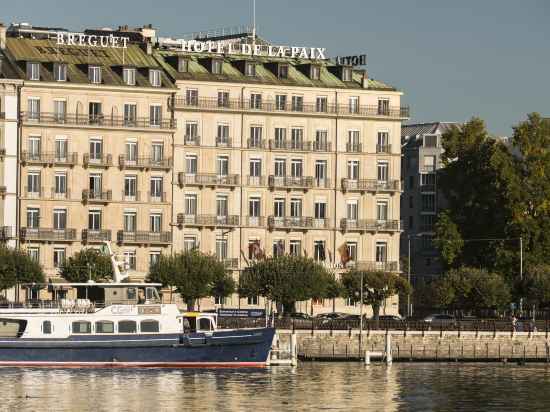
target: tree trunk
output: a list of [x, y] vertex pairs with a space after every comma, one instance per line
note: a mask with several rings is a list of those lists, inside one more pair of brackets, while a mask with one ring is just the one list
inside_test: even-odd
[[295, 302], [283, 302], [283, 313], [294, 313], [295, 311]]
[[334, 314], [335, 310], [335, 298], [333, 298], [332, 301], [332, 311]]
[[377, 302], [372, 304], [373, 315], [373, 319], [376, 321], [378, 321], [381, 307], [380, 302]]
[[187, 310], [190, 311], [194, 311], [195, 309], [195, 299], [187, 299], [186, 302], [187, 306]]

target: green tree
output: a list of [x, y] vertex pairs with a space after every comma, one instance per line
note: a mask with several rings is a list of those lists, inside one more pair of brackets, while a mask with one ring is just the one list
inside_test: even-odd
[[65, 260], [61, 267], [60, 275], [69, 282], [86, 282], [91, 279], [96, 282], [107, 282], [113, 278], [113, 273], [111, 261], [109, 256], [96, 249], [88, 248], [77, 252], [72, 256]]
[[546, 264], [540, 264], [527, 268], [523, 280], [518, 282], [518, 288], [522, 297], [524, 297], [526, 306], [533, 306], [546, 309], [550, 308], [550, 265]]
[[445, 210], [439, 214], [435, 228], [436, 237], [435, 235], [434, 245], [439, 249], [444, 264], [448, 267], [453, 265], [461, 255], [464, 246], [464, 242], [462, 238], [458, 227], [452, 220], [449, 215], [449, 211]]
[[372, 307], [374, 319], [378, 319], [380, 313], [380, 309], [386, 300], [392, 296], [400, 293], [405, 295], [411, 292], [411, 286], [407, 280], [397, 274], [381, 271], [364, 271], [353, 269], [342, 274], [341, 281], [345, 292], [345, 296], [356, 302], [360, 302], [361, 298], [361, 277], [363, 277], [363, 303]]
[[254, 262], [242, 272], [239, 281], [239, 295], [249, 297], [259, 295], [275, 302], [282, 307], [283, 312], [295, 312], [295, 302], [320, 297], [327, 297], [328, 287], [331, 282], [330, 274], [325, 267], [310, 258], [299, 256], [284, 255], [286, 256], [272, 257]]
[[40, 264], [28, 256], [26, 252], [22, 250], [9, 248], [5, 246], [0, 246], [0, 290], [5, 290], [10, 288], [19, 283], [44, 283], [45, 281], [44, 274], [40, 265]]
[[324, 296], [320, 296], [332, 300], [332, 311], [335, 312], [335, 305], [336, 299], [342, 296], [344, 292], [343, 288], [341, 283], [332, 272], [327, 273], [328, 278], [326, 282], [326, 286]]
[[163, 284], [165, 286], [175, 287], [177, 292], [187, 304], [188, 310], [194, 310], [197, 299], [212, 296], [227, 296], [233, 292], [234, 288], [234, 284], [223, 263], [218, 260], [215, 256], [202, 253], [197, 250], [193, 250], [171, 255], [161, 255], [156, 263], [151, 266], [148, 277], [149, 281]]

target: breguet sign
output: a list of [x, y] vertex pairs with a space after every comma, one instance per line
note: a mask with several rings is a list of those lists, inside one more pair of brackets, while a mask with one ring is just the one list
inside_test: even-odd
[[77, 46], [99, 47], [108, 48], [126, 48], [129, 41], [129, 37], [123, 37], [110, 35], [106, 36], [102, 35], [89, 35], [81, 33], [57, 32], [56, 41], [56, 45]]

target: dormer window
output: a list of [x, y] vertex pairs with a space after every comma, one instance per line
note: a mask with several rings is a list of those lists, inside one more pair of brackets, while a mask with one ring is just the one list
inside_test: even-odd
[[281, 79], [287, 79], [288, 77], [289, 68], [288, 64], [279, 64], [278, 69], [278, 78]]
[[156, 87], [160, 87], [161, 85], [161, 71], [157, 69], [149, 69], [149, 79], [151, 86]]
[[54, 73], [54, 80], [57, 81], [66, 81], [67, 79], [67, 65], [64, 63], [54, 63], [53, 69]]
[[252, 62], [246, 62], [245, 65], [245, 75], [249, 77], [255, 77], [256, 75], [256, 65]]
[[88, 67], [88, 77], [90, 82], [95, 84], [99, 84], [102, 82], [101, 75], [101, 67], [99, 66], [94, 66], [92, 65]]
[[188, 71], [188, 59], [184, 57], [179, 57], [178, 60], [178, 72], [183, 73], [189, 72]]
[[40, 63], [34, 62], [27, 62], [27, 76], [28, 80], [40, 80]]
[[130, 86], [134, 86], [136, 83], [136, 69], [134, 68], [123, 68], [123, 80], [126, 85]]
[[313, 80], [320, 80], [320, 67], [315, 65], [312, 65], [310, 69], [310, 78]]
[[216, 59], [212, 59], [211, 66], [211, 72], [214, 74], [221, 74], [222, 72], [222, 64], [223, 64], [222, 60]]
[[352, 71], [351, 67], [344, 67], [342, 70], [342, 81], [347, 82], [352, 81]]

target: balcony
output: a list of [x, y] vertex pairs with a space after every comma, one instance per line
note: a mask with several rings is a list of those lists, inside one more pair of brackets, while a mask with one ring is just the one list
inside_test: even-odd
[[239, 259], [237, 258], [223, 258], [218, 260], [228, 269], [238, 269], [239, 263]]
[[0, 112], [0, 120], [6, 119], [5, 118], [5, 112]]
[[127, 232], [120, 229], [117, 233], [117, 242], [123, 244], [160, 244], [158, 245], [170, 244], [172, 241], [172, 232], [161, 232], [141, 231]]
[[138, 157], [134, 159], [129, 159], [124, 155], [119, 155], [119, 167], [122, 169], [139, 169], [146, 170], [144, 169], [170, 170], [172, 167], [172, 159], [170, 158], [157, 159], [150, 157]]
[[43, 196], [45, 192], [43, 187], [28, 187], [27, 185], [24, 189], [24, 195], [26, 198], [33, 199], [39, 199]]
[[105, 191], [101, 191], [83, 190], [82, 193], [82, 199], [83, 203], [99, 203], [106, 204], [112, 202], [112, 190]]
[[181, 188], [186, 185], [188, 186], [215, 187], [228, 187], [233, 188], [239, 185], [240, 179], [238, 174], [228, 175], [206, 174], [186, 174], [182, 172], [178, 172], [178, 184]]
[[185, 135], [184, 138], [184, 145], [189, 146], [199, 146], [200, 144], [200, 136], [194, 135]]
[[267, 141], [263, 139], [248, 139], [247, 142], [247, 148], [252, 149], [263, 149], [267, 148]]
[[26, 164], [49, 165], [53, 164], [53, 153], [40, 152], [38, 153], [25, 151], [21, 151], [21, 162], [24, 166]]
[[423, 193], [433, 193], [436, 191], [436, 187], [435, 184], [421, 184], [420, 187], [420, 192]]
[[68, 166], [72, 167], [78, 164], [78, 153], [76, 152], [72, 152], [70, 153], [64, 154], [54, 153], [53, 158], [53, 165], [56, 166]]
[[3, 186], [0, 186], [0, 196], [1, 198], [5, 198], [5, 197], [7, 193], [7, 187], [5, 185], [1, 185]]
[[322, 229], [329, 229], [329, 219], [318, 219], [311, 217], [282, 217], [268, 216], [268, 229], [271, 230], [275, 229], [294, 230]]
[[64, 192], [60, 192], [54, 187], [52, 187], [50, 193], [50, 199], [55, 200], [67, 200], [71, 198], [71, 196], [70, 189], [65, 189], [65, 191]]
[[323, 188], [327, 189], [328, 188], [332, 188], [330, 179], [324, 179], [314, 178], [314, 186], [317, 188]]
[[40, 228], [20, 228], [20, 237], [21, 241], [48, 241], [71, 242], [76, 240], [76, 229], [62, 229]]
[[10, 226], [0, 226], [0, 242], [4, 242], [9, 240], [15, 237], [14, 228]]
[[260, 216], [246, 216], [245, 219], [244, 225], [246, 226], [257, 227], [261, 227], [265, 226], [265, 218]]
[[265, 176], [247, 176], [247, 185], [252, 186], [264, 186], [266, 185], [266, 181]]
[[331, 143], [329, 142], [325, 142], [319, 141], [321, 142], [312, 142], [312, 151], [325, 152], [330, 152], [331, 150]]
[[437, 169], [442, 167], [442, 165], [441, 164], [436, 167], [436, 165], [424, 165], [419, 167], [420, 174], [421, 173], [432, 173], [436, 171]]
[[81, 233], [81, 238], [83, 243], [100, 243], [104, 241], [111, 241], [111, 230], [101, 230], [83, 229]]
[[205, 227], [230, 227], [239, 226], [240, 222], [240, 216], [238, 215], [219, 216], [215, 215], [190, 215], [178, 214], [178, 224], [182, 224], [186, 226]]
[[0, 145], [0, 160], [2, 160], [6, 155], [6, 149], [1, 143]]
[[400, 227], [398, 220], [387, 220], [365, 219], [359, 219], [359, 220], [343, 218], [340, 222], [340, 227], [343, 232], [350, 231], [361, 231], [382, 232], [386, 231], [390, 232], [394, 232], [399, 231]]
[[269, 148], [272, 150], [280, 150], [303, 151], [312, 151], [312, 143], [310, 142], [299, 141], [285, 140], [269, 140]]
[[376, 153], [379, 154], [392, 154], [391, 145], [387, 144], [388, 145], [383, 145], [377, 144], [376, 147]]
[[107, 168], [113, 166], [112, 159], [112, 154], [104, 154], [96, 155], [93, 157], [88, 153], [83, 154], [83, 163], [84, 167], [96, 167]]
[[310, 176], [302, 177], [278, 176], [270, 175], [268, 179], [268, 185], [271, 189], [282, 188], [289, 190], [294, 188], [299, 189], [306, 191], [314, 186], [314, 178]]
[[114, 116], [101, 114], [97, 115], [77, 114], [60, 114], [44, 112], [39, 113], [31, 112], [21, 112], [21, 118], [24, 124], [44, 124], [64, 126], [72, 126], [96, 128], [127, 128], [150, 129], [176, 129], [176, 122], [172, 119], [157, 121], [152, 121], [149, 117], [126, 118], [123, 116]]
[[348, 104], [336, 105], [338, 104], [326, 104], [320, 105], [316, 103], [303, 102], [298, 104], [287, 103], [283, 104], [277, 103], [273, 100], [252, 101], [248, 99], [219, 99], [215, 97], [188, 98], [184, 96], [179, 96], [169, 100], [170, 106], [177, 110], [227, 111], [248, 112], [262, 112], [296, 114], [305, 114], [321, 116], [341, 116], [350, 117], [377, 118], [405, 119], [409, 118], [409, 109], [407, 106], [395, 107], [380, 107], [376, 105], [366, 106], [356, 106], [351, 112]]
[[342, 191], [358, 191], [363, 192], [367, 191], [374, 192], [398, 192], [400, 189], [400, 180], [393, 180], [381, 181], [374, 179], [358, 179], [356, 180], [344, 178], [342, 180]]
[[360, 143], [348, 143], [350, 142], [346, 143], [346, 152], [351, 153], [361, 153], [362, 151], [362, 144]]
[[121, 199], [125, 202], [139, 202], [141, 199], [141, 192], [139, 191], [135, 191], [132, 195], [131, 192], [122, 191], [121, 194]]
[[228, 148], [232, 147], [232, 139], [222, 136], [217, 136], [215, 140], [216, 146], [219, 147], [228, 147]]
[[148, 192], [148, 198], [150, 203], [163, 203], [167, 202], [166, 192]]
[[387, 261], [383, 262], [369, 261], [358, 261], [355, 265], [356, 270], [373, 271], [398, 272], [398, 261]]

